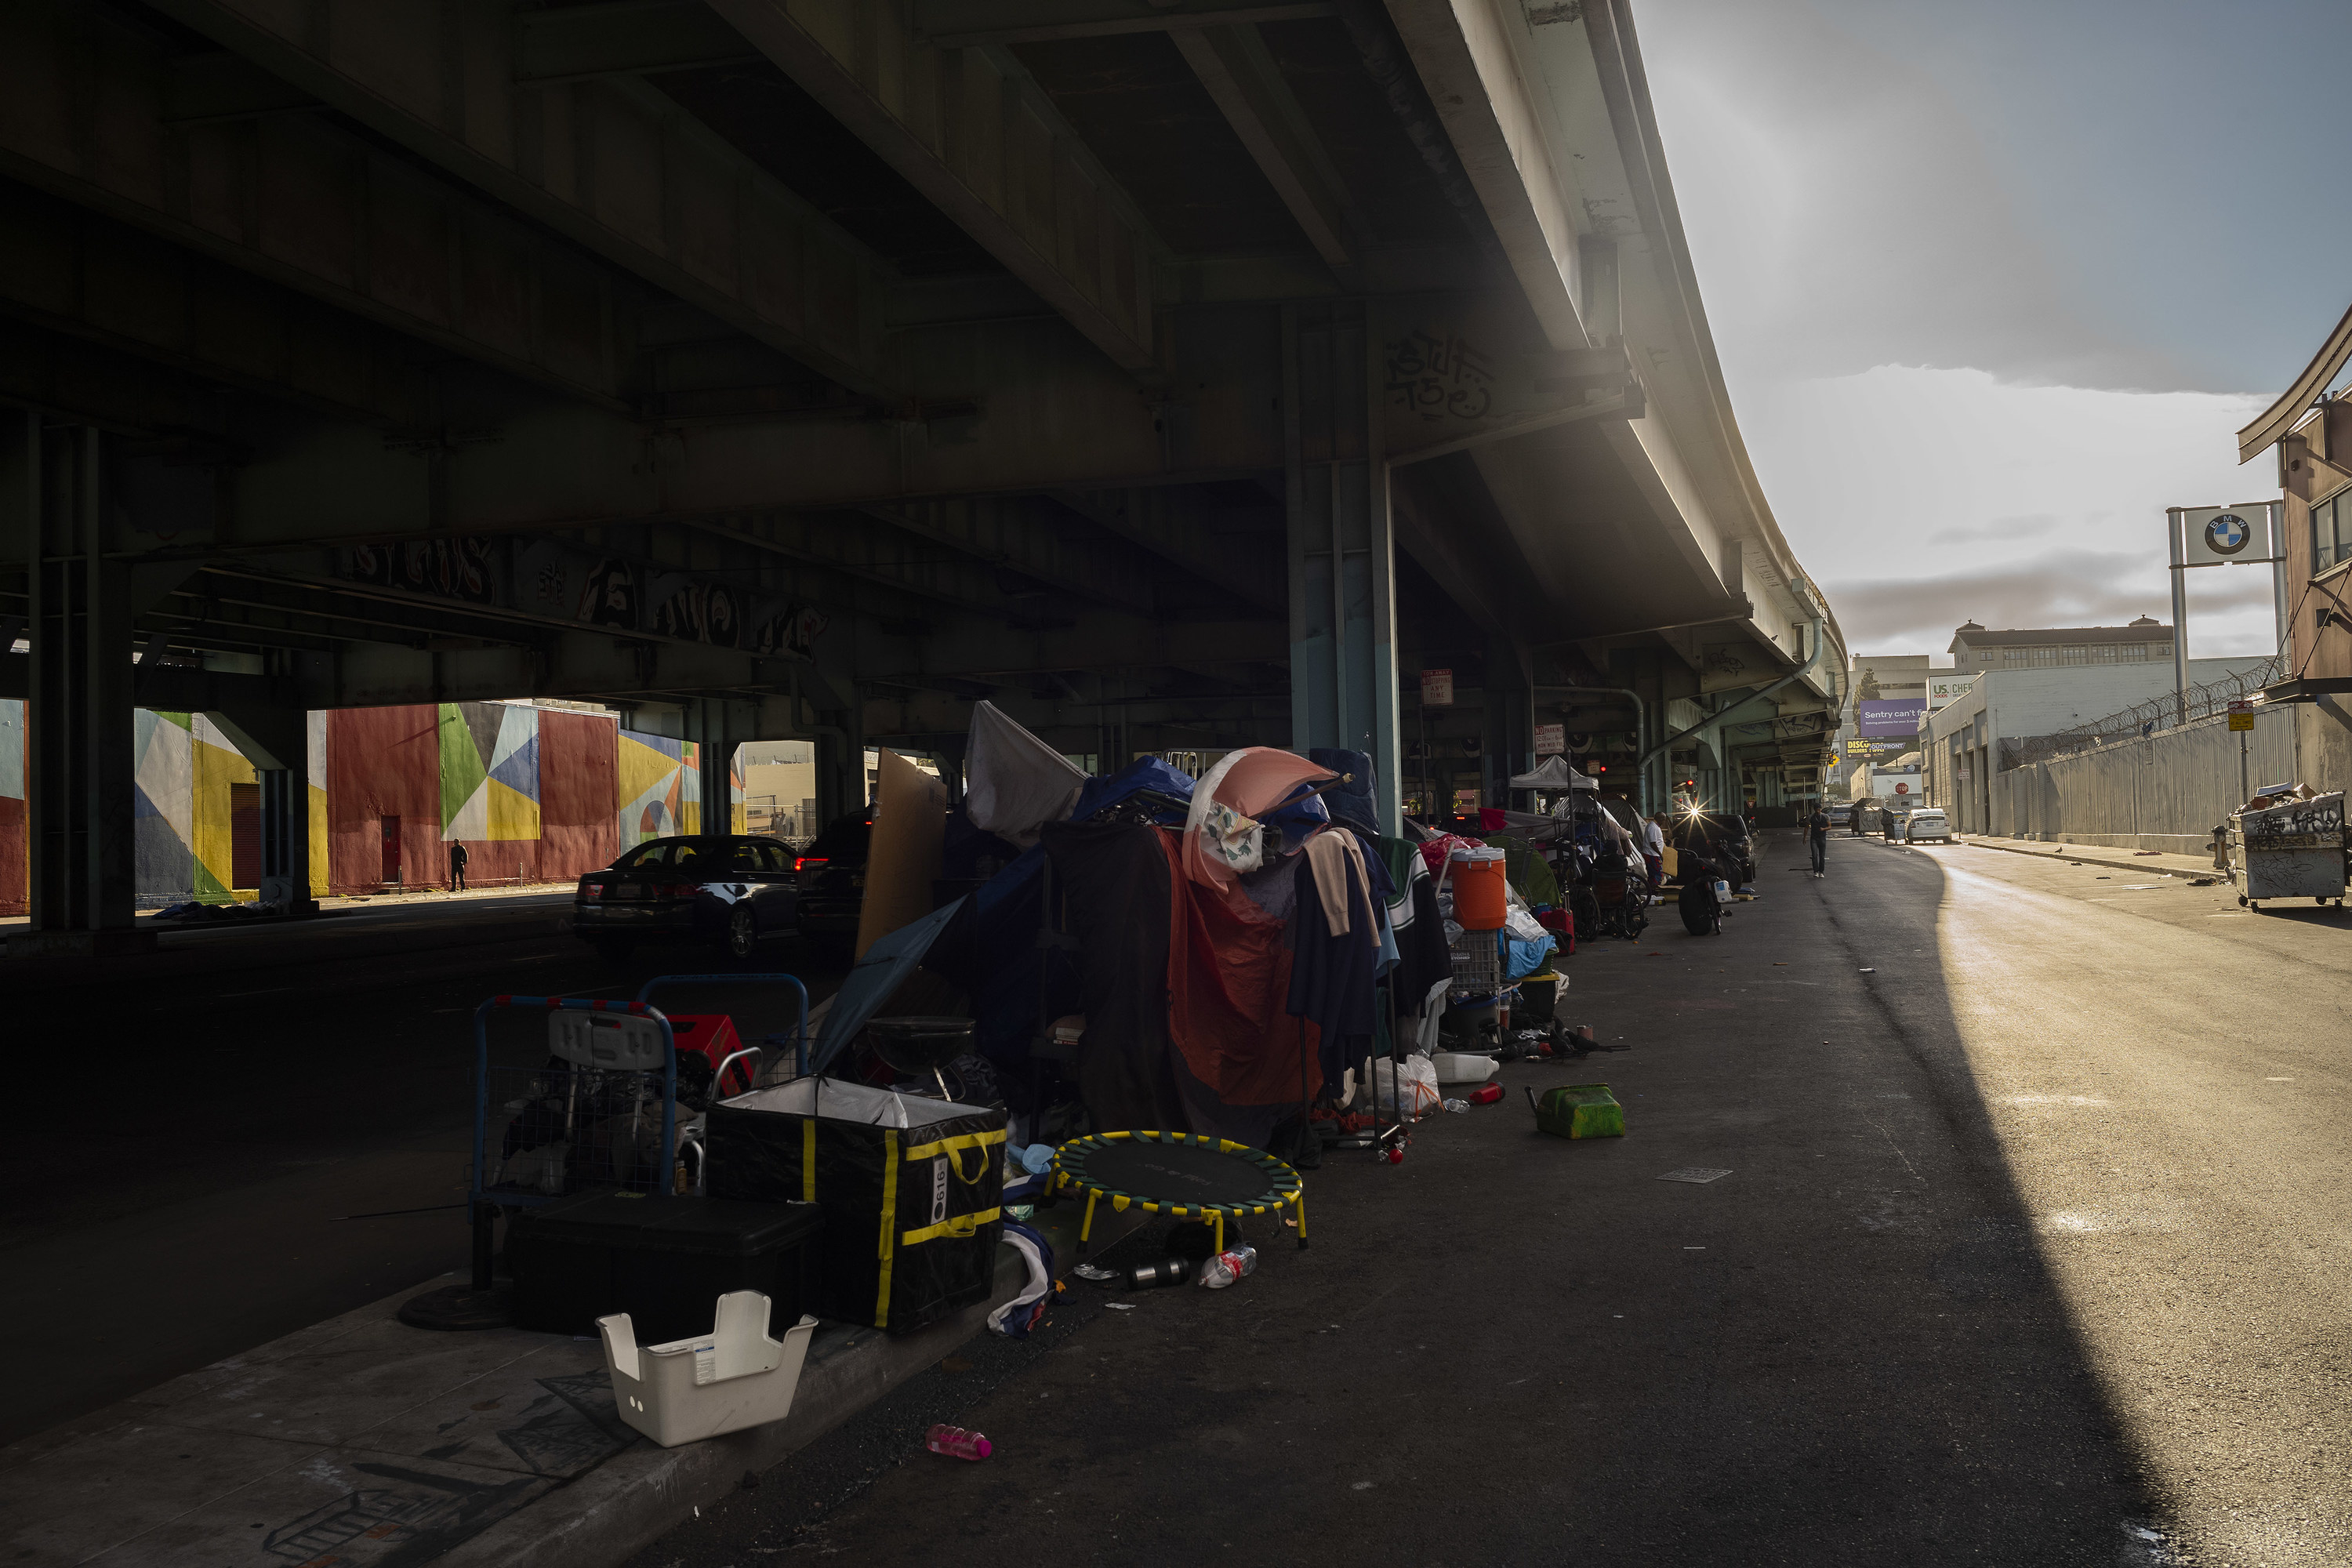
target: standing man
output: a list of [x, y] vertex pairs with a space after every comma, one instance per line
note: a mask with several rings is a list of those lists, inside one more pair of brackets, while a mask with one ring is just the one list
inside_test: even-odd
[[466, 869], [469, 858], [467, 850], [462, 841], [451, 840], [448, 852], [450, 891], [466, 890]]
[[1825, 876], [1826, 844], [1830, 826], [1830, 819], [1824, 805], [1817, 801], [1816, 807], [1806, 821], [1811, 860], [1811, 873], [1817, 879]]

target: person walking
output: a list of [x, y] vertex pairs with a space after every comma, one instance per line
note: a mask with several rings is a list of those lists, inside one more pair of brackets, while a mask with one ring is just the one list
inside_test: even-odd
[[1825, 807], [1817, 802], [1815, 809], [1806, 820], [1811, 861], [1811, 873], [1817, 879], [1825, 876], [1826, 845], [1831, 823]]
[[469, 858], [468, 851], [461, 841], [453, 840], [450, 844], [448, 853], [449, 875], [449, 888], [453, 892], [466, 889], [466, 870]]

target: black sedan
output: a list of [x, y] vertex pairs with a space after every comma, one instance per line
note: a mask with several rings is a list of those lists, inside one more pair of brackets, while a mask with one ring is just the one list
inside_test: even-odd
[[761, 940], [797, 930], [798, 879], [793, 850], [779, 840], [761, 837], [698, 836], [652, 839], [624, 853], [609, 868], [582, 876], [574, 897], [574, 931], [609, 961], [619, 961], [641, 942], [700, 942], [717, 944], [734, 958], [750, 958]]
[[829, 959], [845, 961], [854, 944], [861, 916], [873, 818], [870, 809], [834, 818], [798, 858], [800, 903], [797, 914], [798, 928], [816, 952]]

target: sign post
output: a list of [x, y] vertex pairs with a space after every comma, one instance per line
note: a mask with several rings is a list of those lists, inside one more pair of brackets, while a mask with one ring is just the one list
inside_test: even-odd
[[2247, 734], [2254, 729], [2254, 715], [2252, 704], [2249, 700], [2238, 699], [2229, 702], [2228, 728], [2232, 731], [2238, 732], [2241, 759], [2241, 787], [2239, 797], [2242, 803], [2250, 798], [2249, 744]]
[[2177, 724], [2186, 724], [2187, 649], [2185, 571], [2234, 563], [2273, 565], [2274, 613], [2280, 648], [2284, 648], [2286, 637], [2282, 502], [2263, 501], [2224, 507], [2168, 508], [2166, 518], [2172, 584], [2173, 635]]

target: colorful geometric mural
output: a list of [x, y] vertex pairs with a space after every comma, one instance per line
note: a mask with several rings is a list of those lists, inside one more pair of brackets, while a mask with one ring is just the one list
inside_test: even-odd
[[[305, 784], [310, 888], [314, 895], [445, 886], [450, 843], [468, 845], [468, 882], [482, 886], [563, 880], [608, 864], [623, 849], [654, 837], [701, 830], [699, 746], [619, 729], [615, 715], [492, 702], [319, 711], [309, 714]], [[189, 900], [221, 902], [255, 898], [259, 870], [259, 783], [253, 765], [205, 713], [133, 712], [135, 888], [142, 909]], [[0, 913], [24, 913], [26, 897], [25, 703], [0, 700]], [[730, 770], [731, 830], [744, 832], [740, 770]]]
[[698, 743], [622, 731], [620, 734], [615, 783], [620, 798], [617, 823], [620, 847], [625, 849], [655, 837], [699, 832], [700, 781]]
[[438, 721], [443, 839], [478, 841], [535, 840], [541, 837], [539, 746], [539, 710], [530, 707], [492, 703], [440, 704]]

